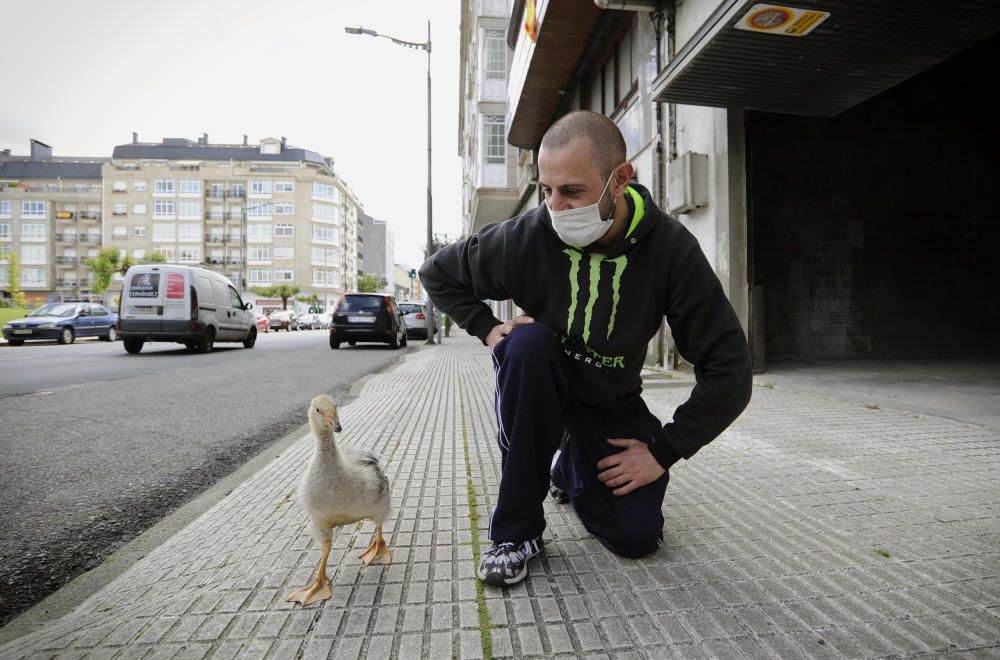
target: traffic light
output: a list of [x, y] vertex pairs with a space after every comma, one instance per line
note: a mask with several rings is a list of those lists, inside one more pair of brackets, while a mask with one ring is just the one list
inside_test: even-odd
[[413, 279], [417, 277], [417, 272], [415, 268], [411, 268], [409, 275], [410, 278]]

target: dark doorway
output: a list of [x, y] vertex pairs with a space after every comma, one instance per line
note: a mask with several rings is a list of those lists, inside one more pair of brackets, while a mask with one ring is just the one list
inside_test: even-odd
[[937, 357], [1000, 356], [1000, 199], [1000, 104], [995, 93], [996, 63], [1000, 61], [1000, 34], [833, 118], [822, 119], [757, 112], [746, 113], [752, 237], [752, 285], [763, 286], [767, 360], [784, 358]]

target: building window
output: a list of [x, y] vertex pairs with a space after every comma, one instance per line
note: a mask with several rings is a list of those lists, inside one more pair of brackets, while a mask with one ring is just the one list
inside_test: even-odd
[[506, 98], [506, 44], [504, 32], [500, 30], [488, 30], [482, 30], [482, 82], [481, 91], [483, 99], [502, 100]]
[[285, 237], [294, 235], [294, 225], [290, 224], [276, 224], [274, 228], [274, 237], [286, 236]]
[[174, 242], [176, 239], [176, 226], [172, 224], [154, 223], [153, 228], [153, 240], [159, 242]]
[[0, 222], [0, 240], [5, 241], [9, 241], [12, 239], [11, 226], [11, 222]]
[[137, 260], [141, 260], [145, 258], [146, 254], [146, 249], [134, 249], [132, 253], [133, 259]]
[[27, 265], [45, 265], [47, 262], [47, 245], [26, 245], [21, 247], [21, 256], [22, 264]]
[[248, 249], [248, 263], [269, 264], [271, 261], [271, 251], [269, 246], [250, 246]]
[[312, 207], [312, 219], [320, 222], [339, 223], [340, 219], [340, 211], [339, 207], [326, 204], [313, 203]]
[[201, 205], [200, 201], [186, 200], [178, 202], [178, 214], [181, 219], [201, 219]]
[[273, 253], [275, 259], [294, 259], [294, 248], [289, 246], [275, 246]]
[[635, 18], [632, 24], [607, 50], [601, 63], [591, 72], [592, 78], [587, 96], [590, 110], [610, 116], [619, 111], [637, 89], [637, 78], [640, 54], [634, 38], [637, 31]]
[[311, 256], [311, 264], [317, 266], [327, 266], [340, 264], [340, 252], [337, 248], [327, 247], [312, 247]]
[[46, 217], [46, 202], [43, 200], [22, 200], [21, 207], [21, 218], [42, 218]]
[[274, 188], [275, 192], [294, 192], [294, 181], [275, 181]]
[[197, 179], [181, 179], [179, 182], [179, 191], [181, 196], [201, 196], [201, 181]]
[[339, 232], [336, 227], [318, 224], [312, 224], [312, 238], [314, 241], [330, 243], [335, 245], [339, 245]]
[[142, 237], [146, 236], [146, 226], [134, 226], [132, 232], [134, 237]]
[[113, 215], [127, 215], [127, 204], [123, 203], [117, 203], [113, 205], [112, 212]]
[[0, 244], [0, 262], [5, 263], [9, 262], [9, 256], [11, 252], [11, 245], [4, 245]]
[[265, 179], [251, 179], [249, 183], [250, 189], [250, 197], [265, 197], [271, 195], [272, 188], [272, 184], [271, 180]]
[[280, 203], [274, 205], [274, 211], [275, 215], [294, 215], [294, 203]]
[[271, 281], [271, 273], [270, 269], [260, 268], [248, 268], [248, 281], [251, 286], [264, 285], [270, 285]]
[[482, 159], [479, 171], [479, 187], [505, 187], [507, 183], [506, 150], [506, 142], [504, 130], [504, 115], [481, 115], [482, 121], [481, 150]]
[[272, 228], [270, 224], [251, 224], [247, 226], [247, 242], [263, 242], [270, 243], [272, 239]]
[[11, 200], [0, 200], [0, 218], [12, 218], [12, 209]]
[[152, 253], [162, 255], [166, 262], [173, 262], [175, 259], [175, 252], [173, 246], [164, 246], [155, 246]]
[[161, 219], [173, 219], [176, 215], [176, 208], [174, 200], [154, 200], [154, 204], [153, 217]]
[[133, 183], [133, 192], [145, 192], [147, 189], [147, 184], [146, 180], [134, 180]]
[[274, 205], [270, 204], [260, 204], [247, 207], [247, 217], [253, 219], [269, 219], [273, 215]]
[[112, 186], [112, 192], [127, 192], [127, 181], [113, 181]]
[[154, 195], [174, 195], [176, 190], [175, 186], [176, 181], [172, 179], [154, 179]]
[[45, 287], [47, 284], [47, 268], [23, 268], [21, 275], [21, 285], [24, 287]]
[[197, 263], [201, 261], [201, 246], [181, 246], [178, 250], [178, 262]]
[[146, 212], [146, 204], [134, 204], [132, 214], [144, 215]]
[[294, 280], [294, 271], [290, 269], [276, 269], [274, 272], [274, 280], [277, 282], [290, 282]]
[[178, 242], [201, 242], [202, 238], [201, 223], [182, 223], [178, 225]]
[[21, 237], [22, 241], [47, 241], [47, 236], [46, 225], [43, 223], [22, 223], [21, 228]]
[[113, 238], [118, 239], [123, 239], [127, 238], [128, 233], [127, 226], [123, 225], [114, 225], [113, 228]]
[[313, 182], [313, 197], [332, 200], [339, 201], [339, 192], [335, 185], [318, 182]]

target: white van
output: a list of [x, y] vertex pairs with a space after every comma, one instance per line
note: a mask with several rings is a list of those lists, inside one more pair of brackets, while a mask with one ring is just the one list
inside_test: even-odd
[[146, 341], [161, 341], [183, 343], [191, 351], [210, 352], [217, 341], [240, 342], [247, 348], [254, 347], [257, 331], [251, 303], [244, 303], [229, 279], [219, 273], [199, 267], [165, 264], [143, 264], [130, 267], [125, 275], [119, 306], [119, 334], [128, 353], [139, 353]]

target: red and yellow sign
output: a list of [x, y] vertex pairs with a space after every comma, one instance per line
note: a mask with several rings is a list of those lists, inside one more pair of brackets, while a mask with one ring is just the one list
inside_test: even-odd
[[817, 11], [791, 7], [766, 4], [755, 4], [740, 18], [735, 27], [741, 30], [778, 34], [785, 36], [800, 37], [805, 36], [811, 32], [830, 16], [829, 12]]
[[524, 28], [528, 36], [534, 44], [537, 40], [537, 35], [538, 27], [537, 23], [536, 6], [535, 0], [527, 0], [525, 4], [525, 18]]

